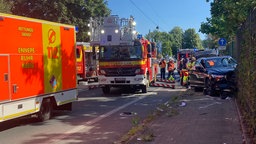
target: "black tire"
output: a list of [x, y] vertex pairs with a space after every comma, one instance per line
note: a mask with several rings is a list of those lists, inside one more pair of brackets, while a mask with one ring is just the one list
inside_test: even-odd
[[38, 121], [42, 122], [50, 119], [52, 115], [53, 107], [51, 101], [51, 99], [47, 98], [49, 99], [44, 99], [40, 108], [40, 110], [37, 115]]
[[222, 99], [226, 99], [228, 96], [228, 92], [226, 92], [222, 91], [221, 93], [220, 91], [220, 98]]
[[142, 93], [147, 93], [147, 85], [142, 85]]
[[110, 87], [109, 86], [106, 86], [102, 87], [102, 90], [104, 94], [109, 94], [110, 92]]
[[199, 92], [201, 90], [200, 87], [194, 87], [194, 91], [197, 92]]
[[207, 95], [214, 96], [215, 95], [215, 91], [211, 88], [210, 80], [207, 78], [205, 81], [205, 85], [204, 94]]
[[208, 95], [207, 89], [204, 88], [203, 90], [203, 94], [206, 95]]
[[129, 87], [129, 92], [131, 93], [135, 93], [137, 89], [135, 87], [131, 87], [130, 89]]

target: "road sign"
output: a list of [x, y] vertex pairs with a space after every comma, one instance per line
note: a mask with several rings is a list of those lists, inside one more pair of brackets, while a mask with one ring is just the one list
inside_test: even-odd
[[219, 46], [218, 49], [221, 50], [226, 50], [226, 46]]
[[75, 26], [75, 32], [78, 32], [79, 30], [78, 26]]
[[226, 46], [226, 45], [227, 42], [225, 38], [220, 38], [218, 42], [220, 46]]

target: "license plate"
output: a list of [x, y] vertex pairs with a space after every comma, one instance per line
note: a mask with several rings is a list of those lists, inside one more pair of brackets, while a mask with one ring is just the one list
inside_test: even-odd
[[115, 81], [125, 81], [125, 78], [115, 78]]

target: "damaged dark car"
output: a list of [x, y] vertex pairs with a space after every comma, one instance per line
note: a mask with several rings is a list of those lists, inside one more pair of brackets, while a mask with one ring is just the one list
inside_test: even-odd
[[235, 70], [237, 66], [237, 63], [235, 59], [234, 59], [230, 56], [219, 56], [217, 57], [204, 57], [197, 59], [196, 63], [195, 64], [195, 70], [191, 71], [189, 75], [189, 82], [191, 87], [195, 89], [196, 92], [200, 89], [202, 89], [204, 93], [204, 94], [213, 96], [220, 95], [222, 99], [228, 96], [232, 95], [236, 88]]

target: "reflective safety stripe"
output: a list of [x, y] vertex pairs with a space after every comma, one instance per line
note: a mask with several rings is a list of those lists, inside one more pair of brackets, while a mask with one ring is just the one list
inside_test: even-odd
[[99, 66], [116, 66], [131, 65], [142, 65], [146, 64], [146, 61], [145, 60], [141, 60], [139, 61], [123, 61], [109, 62], [99, 62]]

